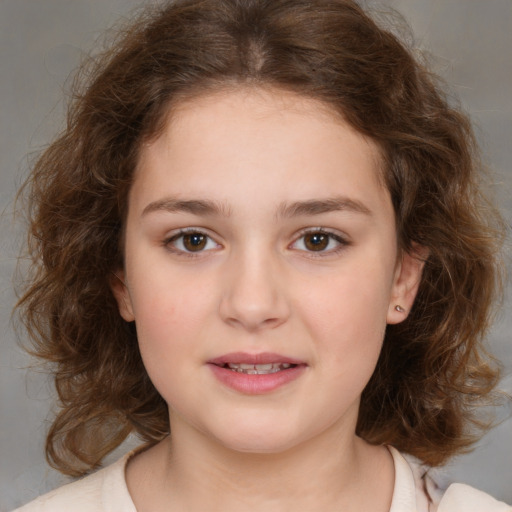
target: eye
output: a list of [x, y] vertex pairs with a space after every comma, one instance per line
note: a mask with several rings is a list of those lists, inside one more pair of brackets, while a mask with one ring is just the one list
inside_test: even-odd
[[218, 248], [219, 246], [210, 236], [198, 230], [183, 230], [164, 241], [164, 245], [172, 251], [179, 253], [198, 253]]
[[320, 229], [316, 229], [304, 233], [292, 244], [292, 248], [297, 249], [302, 251], [322, 253], [335, 253], [339, 250], [348, 245], [347, 241], [339, 235]]

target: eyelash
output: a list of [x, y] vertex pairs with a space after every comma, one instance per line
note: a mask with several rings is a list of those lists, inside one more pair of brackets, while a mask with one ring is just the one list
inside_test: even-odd
[[[324, 257], [337, 254], [350, 245], [349, 241], [338, 234], [320, 227], [318, 228], [309, 228], [301, 232], [300, 235], [287, 247], [291, 247], [309, 235], [321, 235], [329, 237], [328, 244], [332, 239], [339, 245], [333, 249], [316, 251], [304, 249], [300, 251], [308, 254], [308, 257]], [[183, 257], [194, 258], [200, 257], [203, 253], [211, 249], [196, 251], [198, 252], [183, 250], [172, 245], [187, 235], [197, 235], [206, 237], [206, 245], [209, 241], [213, 241], [212, 237], [200, 229], [194, 228], [186, 228], [181, 230], [164, 240], [162, 245], [168, 250]]]
[[173, 253], [177, 254], [184, 257], [192, 258], [196, 258], [202, 256], [200, 255], [205, 251], [201, 250], [196, 252], [177, 248], [172, 244], [188, 235], [198, 235], [206, 237], [207, 241], [206, 242], [208, 245], [208, 241], [213, 241], [212, 237], [200, 229], [194, 228], [184, 228], [179, 231], [163, 241], [163, 246], [168, 250]]
[[329, 250], [313, 251], [303, 250], [302, 252], [307, 253], [308, 257], [320, 258], [338, 254], [351, 244], [346, 238], [338, 234], [320, 227], [315, 228], [310, 228], [303, 230], [300, 234], [290, 246], [297, 244], [298, 240], [303, 240], [308, 235], [321, 235], [329, 237], [330, 240], [334, 240], [339, 246]]

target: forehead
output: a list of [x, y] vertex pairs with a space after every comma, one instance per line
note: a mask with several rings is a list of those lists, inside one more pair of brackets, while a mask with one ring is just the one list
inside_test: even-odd
[[259, 191], [271, 196], [281, 190], [283, 197], [288, 192], [295, 197], [282, 199], [300, 200], [315, 196], [326, 196], [334, 186], [340, 194], [349, 191], [361, 193], [366, 185], [376, 196], [384, 192], [380, 172], [382, 159], [376, 144], [349, 126], [338, 113], [321, 102], [282, 90], [244, 88], [235, 90], [226, 90], [181, 101], [171, 108], [164, 128], [156, 137], [143, 146], [134, 183], [134, 189], [161, 188], [173, 194], [218, 195], [220, 200], [242, 194], [247, 198]]

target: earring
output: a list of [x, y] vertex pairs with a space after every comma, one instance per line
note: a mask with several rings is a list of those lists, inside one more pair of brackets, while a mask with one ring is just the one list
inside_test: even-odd
[[400, 313], [405, 313], [405, 309], [401, 306], [400, 305], [396, 305], [395, 308], [396, 311]]

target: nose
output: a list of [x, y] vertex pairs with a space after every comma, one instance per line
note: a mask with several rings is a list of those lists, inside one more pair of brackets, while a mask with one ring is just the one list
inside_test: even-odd
[[244, 257], [232, 258], [223, 279], [223, 292], [220, 305], [220, 314], [222, 319], [232, 326], [252, 332], [275, 328], [287, 321], [290, 313], [288, 302], [286, 298], [286, 288], [283, 275], [276, 262], [269, 257], [264, 257], [254, 254], [252, 256], [248, 254]]

